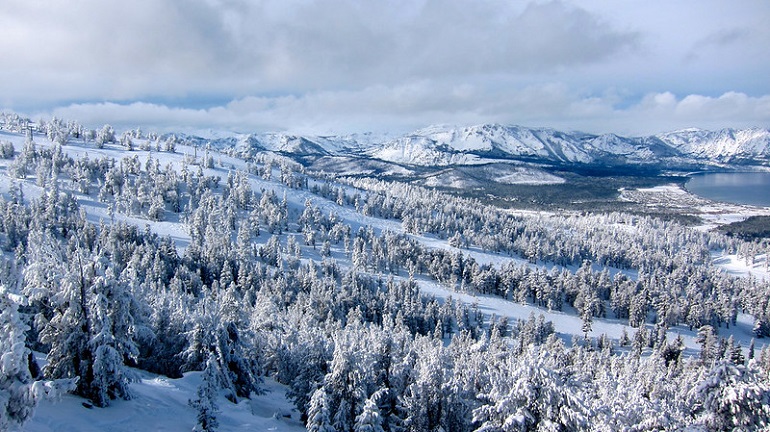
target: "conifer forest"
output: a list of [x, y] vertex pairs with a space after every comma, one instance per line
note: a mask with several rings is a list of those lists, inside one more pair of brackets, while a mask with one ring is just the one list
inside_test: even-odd
[[[770, 427], [770, 280], [767, 276], [769, 241], [764, 237], [744, 238], [637, 211], [550, 211], [513, 209], [444, 189], [378, 175], [329, 173], [289, 154], [253, 147], [217, 145], [185, 135], [148, 133], [141, 130], [88, 129], [71, 120], [36, 121], [4, 113], [0, 127], [0, 430], [23, 429], [42, 403], [74, 397], [101, 413], [135, 397], [135, 388], [148, 374], [174, 381], [195, 372], [199, 383], [188, 397], [189, 421], [200, 431], [227, 430], [222, 416], [230, 407], [261, 396], [269, 383], [282, 389], [295, 422], [312, 432], [762, 430]], [[760, 277], [726, 271], [718, 257], [758, 270]]]

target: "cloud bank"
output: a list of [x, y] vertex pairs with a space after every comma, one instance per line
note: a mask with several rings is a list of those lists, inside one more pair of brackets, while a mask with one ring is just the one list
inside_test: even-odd
[[[765, 124], [770, 116], [770, 96], [752, 97], [742, 93], [731, 92], [715, 97], [696, 95], [679, 98], [669, 92], [648, 94], [639, 103], [623, 108], [614, 107], [615, 97], [582, 97], [569, 93], [563, 86], [555, 85], [548, 88], [532, 88], [509, 95], [496, 93], [494, 100], [476, 101], [488, 95], [479, 95], [466, 88], [452, 89], [437, 93], [417, 86], [398, 88], [373, 88], [358, 92], [325, 92], [296, 97], [265, 98], [249, 97], [233, 101], [225, 105], [202, 109], [174, 107], [140, 102], [126, 104], [106, 103], [75, 104], [55, 109], [45, 115], [78, 120], [87, 125], [110, 124], [125, 128], [139, 126], [162, 130], [229, 130], [238, 132], [287, 130], [298, 133], [319, 134], [343, 134], [364, 131], [404, 133], [430, 124], [450, 124], [465, 125], [489, 122], [549, 127], [598, 133], [611, 132], [632, 135], [644, 135], [689, 127], [716, 129], [727, 127], [748, 128]], [[480, 104], [490, 108], [486, 110], [466, 109]]]
[[0, 24], [5, 32], [0, 44], [4, 67], [0, 69], [0, 106], [36, 115], [66, 116], [88, 124], [145, 125], [160, 128], [221, 128], [244, 131], [283, 130], [323, 133], [375, 130], [402, 131], [432, 123], [468, 123], [494, 122], [549, 126], [598, 132], [643, 133], [692, 126], [715, 127], [770, 126], [767, 104], [770, 34], [765, 23], [770, 16], [767, 2], [748, 0], [726, 10], [720, 2], [691, 1], [617, 5], [599, 1], [405, 0], [188, 0], [138, 0], [118, 3], [95, 0], [77, 0], [67, 3], [7, 0], [0, 4]]

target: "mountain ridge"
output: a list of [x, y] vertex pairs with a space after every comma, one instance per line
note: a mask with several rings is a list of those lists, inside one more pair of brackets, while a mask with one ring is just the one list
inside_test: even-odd
[[[691, 128], [653, 135], [630, 137], [611, 133], [593, 134], [578, 131], [566, 132], [551, 128], [541, 128], [488, 123], [470, 126], [453, 126], [441, 125], [429, 126], [395, 137], [359, 134], [337, 136], [329, 135], [321, 136], [281, 133], [249, 134], [238, 137], [236, 146], [242, 150], [271, 151], [294, 157], [316, 158], [341, 156], [374, 159], [395, 164], [422, 167], [437, 167], [459, 165], [473, 165], [503, 160], [543, 163], [555, 165], [602, 166], [651, 165], [659, 164], [668, 167], [724, 164], [770, 166], [770, 130], [761, 128], [707, 130]], [[226, 139], [219, 143], [230, 147], [234, 140]]]

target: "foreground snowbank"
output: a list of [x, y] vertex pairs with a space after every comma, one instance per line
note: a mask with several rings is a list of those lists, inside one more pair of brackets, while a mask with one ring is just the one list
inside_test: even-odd
[[[195, 398], [197, 388], [201, 380], [201, 372], [186, 373], [182, 379], [172, 379], [139, 371], [140, 380], [132, 385], [133, 399], [128, 401], [114, 400], [109, 408], [85, 408], [84, 399], [73, 395], [65, 395], [60, 402], [41, 401], [32, 420], [23, 426], [25, 431], [49, 432], [160, 431], [191, 431], [196, 423], [196, 411], [188, 405], [188, 400]], [[283, 431], [301, 431], [305, 430], [291, 404], [284, 396], [285, 387], [268, 378], [263, 385], [267, 393], [233, 404], [222, 396], [216, 401], [221, 411], [217, 417], [221, 430], [234, 431], [242, 430]]]

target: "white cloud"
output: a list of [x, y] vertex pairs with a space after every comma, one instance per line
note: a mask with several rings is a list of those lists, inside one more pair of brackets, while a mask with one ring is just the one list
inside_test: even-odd
[[770, 59], [764, 54], [770, 42], [770, 2], [751, 0], [724, 8], [722, 2], [709, 0], [634, 4], [588, 0], [511, 2], [506, 0], [206, 0], [135, 0], [125, 3], [84, 0], [63, 3], [22, 0], [6, 0], [0, 3], [0, 58], [0, 105], [19, 111], [53, 113], [87, 123], [141, 124], [170, 129], [177, 127], [217, 127], [242, 130], [288, 129], [300, 131], [407, 130], [433, 123], [503, 122], [599, 131], [630, 132], [657, 131], [688, 126], [770, 126], [766, 96], [770, 91]]
[[[728, 127], [741, 128], [770, 123], [770, 96], [752, 97], [742, 93], [729, 92], [717, 97], [690, 95], [680, 98], [669, 92], [648, 94], [637, 103], [623, 108], [616, 107], [616, 95], [586, 96], [573, 92], [561, 84], [528, 87], [518, 91], [493, 91], [486, 89], [463, 87], [458, 91], [428, 83], [416, 83], [411, 85], [391, 87], [377, 86], [360, 91], [314, 92], [302, 96], [262, 97], [247, 97], [207, 109], [174, 108], [158, 104], [139, 103], [121, 104], [112, 103], [74, 104], [37, 115], [74, 119], [94, 128], [105, 123], [124, 128], [139, 126], [165, 130], [224, 129], [243, 132], [287, 130], [300, 133], [321, 134], [372, 131], [406, 132], [430, 124], [442, 123], [469, 124], [488, 122], [552, 127], [598, 133], [613, 132], [634, 135], [651, 134], [686, 127], [713, 129]], [[477, 106], [492, 107], [488, 110], [477, 110]]]
[[0, 24], [5, 30], [0, 45], [7, 66], [0, 70], [0, 82], [15, 82], [4, 87], [3, 96], [10, 102], [33, 100], [47, 101], [105, 99], [118, 100], [220, 95], [235, 97], [251, 94], [357, 88], [450, 76], [461, 77], [478, 74], [539, 72], [603, 60], [633, 46], [636, 34], [619, 32], [590, 13], [558, 2], [528, 4], [522, 11], [507, 1], [487, 0], [470, 3], [460, 0], [380, 1], [339, 0], [335, 2], [267, 0], [202, 1], [144, 0], [117, 3], [94, 0], [56, 3], [9, 0], [0, 5]]

